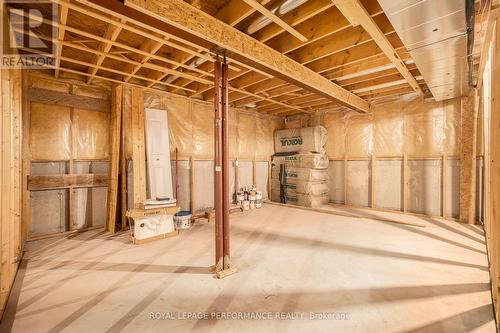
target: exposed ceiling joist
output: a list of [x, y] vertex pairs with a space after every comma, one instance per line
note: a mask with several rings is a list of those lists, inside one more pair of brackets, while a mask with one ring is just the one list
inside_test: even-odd
[[394, 48], [375, 22], [363, 6], [358, 0], [334, 0], [334, 2], [337, 7], [342, 13], [354, 26], [361, 25], [372, 37], [375, 42], [387, 57], [388, 57], [415, 92], [422, 95], [423, 93], [418, 83], [408, 70], [403, 61], [399, 56]]
[[243, 0], [243, 1], [262, 14], [278, 25], [291, 34], [303, 42], [307, 42], [307, 38], [296, 30], [291, 26], [269, 10], [261, 4], [255, 0]]
[[358, 111], [369, 112], [369, 103], [302, 65], [238, 30], [197, 9], [181, 0], [126, 0], [124, 5], [117, 1], [90, 0], [95, 4], [122, 14], [137, 21], [142, 22], [161, 30], [168, 34], [175, 35], [202, 47], [213, 50], [217, 47], [227, 50], [229, 58], [234, 59], [311, 91]]

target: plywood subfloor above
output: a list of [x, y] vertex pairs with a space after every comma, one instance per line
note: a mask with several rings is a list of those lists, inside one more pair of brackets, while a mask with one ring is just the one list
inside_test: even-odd
[[[14, 319], [12, 332], [146, 332], [157, 331], [180, 332], [276, 332], [280, 331], [307, 332], [495, 332], [491, 301], [485, 242], [482, 230], [478, 227], [427, 218], [336, 207], [331, 209], [366, 215], [367, 219], [352, 218], [266, 204], [262, 210], [232, 214], [232, 254], [239, 273], [219, 281], [206, 271], [213, 262], [213, 224], [199, 224], [175, 237], [141, 246], [130, 245], [127, 233], [111, 237], [96, 231], [79, 234], [70, 238], [53, 239], [28, 243], [25, 258], [16, 283], [19, 289], [11, 299], [3, 325]], [[304, 318], [295, 320], [150, 320], [151, 313], [208, 313], [267, 312], [296, 312]], [[423, 223], [426, 227], [414, 227], [370, 220], [370, 214]], [[310, 320], [311, 312], [347, 316], [348, 320]]]

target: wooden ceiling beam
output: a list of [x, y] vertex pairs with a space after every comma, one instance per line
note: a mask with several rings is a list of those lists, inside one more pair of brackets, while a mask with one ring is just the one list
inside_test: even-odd
[[393, 46], [376, 23], [363, 6], [358, 0], [334, 0], [334, 3], [346, 18], [354, 25], [361, 25], [372, 37], [375, 42], [383, 52], [395, 66], [411, 87], [421, 96], [423, 93], [418, 83], [408, 70], [403, 61], [396, 52]]
[[[331, 0], [317, 0], [313, 1], [309, 1], [304, 4], [280, 17], [285, 22], [290, 26], [294, 27], [328, 9], [334, 6]], [[252, 37], [260, 41], [265, 42], [283, 33], [284, 29], [278, 25], [270, 24], [252, 34]], [[302, 32], [298, 32], [304, 36], [306, 35]], [[305, 42], [298, 39], [297, 42]], [[290, 38], [288, 34], [286, 38]]]
[[212, 49], [216, 46], [224, 48], [227, 52], [228, 57], [249, 65], [270, 74], [317, 93], [361, 112], [369, 112], [369, 106], [367, 102], [318, 74], [297, 63], [284, 55], [255, 40], [251, 37], [221, 22], [215, 18], [197, 9], [181, 0], [126, 0], [124, 5], [116, 1], [111, 2], [102, 0], [90, 0], [95, 4], [125, 15], [129, 18], [141, 22], [145, 22], [170, 34], [176, 35], [180, 38], [188, 40], [207, 49]]
[[62, 54], [62, 50], [63, 46], [62, 43], [64, 40], [65, 35], [65, 31], [64, 26], [65, 26], [67, 22], [68, 10], [69, 12], [68, 7], [61, 5], [59, 9], [59, 21], [62, 26], [63, 27], [59, 27], [58, 32], [58, 37], [56, 47], [56, 59], [55, 78], [59, 77], [60, 57]]
[[[309, 39], [307, 43], [303, 43], [296, 39], [292, 39], [288, 36], [283, 34], [268, 40], [264, 39], [267, 36], [263, 35], [263, 40], [265, 40], [267, 45], [282, 53], [288, 53], [335, 33], [350, 27], [351, 25], [335, 6], [331, 6], [331, 7], [310, 19], [307, 20], [295, 26], [296, 29]], [[374, 17], [383, 13], [380, 7], [376, 1], [370, 1], [367, 5], [367, 9], [370, 13]]]
[[[98, 71], [100, 66], [106, 58], [106, 54], [108, 54], [112, 46], [112, 45], [109, 41], [113, 42], [117, 39], [123, 27], [113, 24], [114, 23], [109, 23], [103, 36], [108, 41], [99, 43], [98, 51], [103, 53], [96, 56], [95, 65], [96, 63], [97, 67], [89, 67], [88, 71], [90, 75], [87, 79], [87, 84], [91, 84], [93, 79], [95, 75]], [[122, 23], [126, 23], [126, 21], [122, 20]]]
[[123, 78], [124, 82], [128, 82], [132, 77], [135, 74], [139, 71], [141, 67], [151, 59], [158, 51], [163, 45], [162, 43], [149, 39], [145, 39], [143, 43], [139, 46], [139, 50], [143, 51], [147, 53], [147, 55], [141, 54], [139, 55], [140, 61], [139, 59], [139, 64], [135, 65], [128, 64], [124, 70], [126, 73], [130, 73], [130, 75]]
[[269, 19], [282, 28], [301, 41], [306, 43], [307, 38], [300, 33], [291, 26], [265, 7], [262, 4], [255, 0], [242, 0], [256, 10]]

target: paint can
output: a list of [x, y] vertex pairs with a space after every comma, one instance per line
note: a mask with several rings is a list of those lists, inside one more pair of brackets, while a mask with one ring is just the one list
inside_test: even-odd
[[244, 192], [238, 192], [237, 195], [237, 202], [241, 202], [245, 200], [245, 196]]
[[250, 192], [248, 199], [250, 201], [255, 201], [257, 198], [255, 192]]
[[248, 200], [245, 200], [241, 201], [241, 208], [244, 210], [249, 210], [250, 208], [250, 202]]
[[256, 200], [255, 203], [255, 208], [260, 209], [258, 208], [262, 208], [262, 200]]
[[251, 200], [249, 205], [251, 210], [255, 209], [256, 207], [255, 203], [257, 203], [253, 200]]
[[263, 195], [262, 191], [257, 191], [256, 194], [256, 200], [262, 200], [263, 196]]
[[191, 226], [191, 218], [192, 216], [190, 211], [180, 211], [174, 214], [174, 222], [176, 229], [189, 229]]

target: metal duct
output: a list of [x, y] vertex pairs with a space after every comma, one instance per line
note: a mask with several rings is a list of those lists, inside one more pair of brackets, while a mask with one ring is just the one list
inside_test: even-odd
[[469, 78], [468, 71], [468, 40], [467, 35], [468, 29], [466, 11], [466, 0], [378, 0], [381, 6], [401, 39], [408, 50], [416, 65], [426, 82], [434, 98], [439, 101], [467, 94]]

